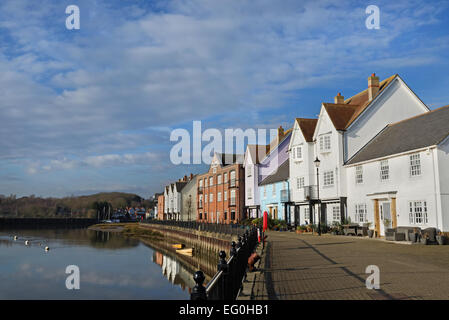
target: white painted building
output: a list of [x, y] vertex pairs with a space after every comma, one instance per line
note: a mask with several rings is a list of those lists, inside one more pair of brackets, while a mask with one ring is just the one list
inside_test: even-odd
[[[334, 221], [343, 221], [348, 215], [347, 200], [351, 195], [348, 190], [345, 162], [382, 130], [388, 124], [430, 111], [397, 74], [380, 82], [378, 77], [374, 74], [368, 78], [368, 88], [361, 92], [345, 100], [341, 93], [336, 96], [333, 103], [322, 103], [317, 123], [312, 137], [313, 149], [313, 157], [310, 149], [312, 144], [308, 144], [306, 162], [295, 161], [292, 156], [297, 155], [297, 149], [293, 148], [300, 145], [301, 141], [300, 133], [293, 139], [289, 150], [291, 166], [290, 171], [290, 183], [292, 187], [292, 197], [294, 201], [295, 223], [313, 223], [318, 221], [318, 211], [321, 211], [321, 222], [330, 224]], [[299, 186], [306, 190], [305, 197], [301, 197], [301, 192], [295, 187], [296, 179], [304, 176], [304, 186], [299, 179]], [[319, 182], [317, 181], [316, 168], [313, 162], [317, 158], [320, 164], [318, 171]], [[320, 198], [320, 205], [314, 200]], [[300, 127], [296, 120], [295, 127]]]
[[375, 138], [370, 141], [349, 160], [345, 166], [347, 171], [348, 201], [348, 212], [352, 221], [359, 223], [371, 222], [374, 229], [379, 235], [384, 236], [386, 228], [401, 226], [426, 228], [435, 227], [440, 230], [449, 231], [449, 106], [439, 109], [389, 125], [382, 130]]
[[245, 209], [249, 218], [256, 218], [261, 217], [260, 206], [260, 200], [258, 186], [259, 182], [259, 168], [260, 160], [265, 157], [269, 148], [267, 145], [247, 145], [243, 165], [245, 172]]

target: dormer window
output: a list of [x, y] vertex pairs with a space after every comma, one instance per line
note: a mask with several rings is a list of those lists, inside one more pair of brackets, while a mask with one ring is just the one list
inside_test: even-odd
[[321, 136], [320, 135], [319, 142], [319, 146], [320, 152], [329, 152], [331, 149], [331, 138], [330, 134], [326, 134]]

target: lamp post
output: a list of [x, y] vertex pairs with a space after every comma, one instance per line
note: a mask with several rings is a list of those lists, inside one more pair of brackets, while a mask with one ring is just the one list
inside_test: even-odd
[[321, 236], [321, 215], [319, 193], [319, 171], [320, 161], [317, 156], [314, 162], [316, 168], [317, 182], [317, 195], [318, 213], [318, 235]]

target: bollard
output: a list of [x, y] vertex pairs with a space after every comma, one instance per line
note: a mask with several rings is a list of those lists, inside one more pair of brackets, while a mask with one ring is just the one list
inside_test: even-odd
[[240, 236], [239, 235], [237, 245], [237, 249], [239, 249], [242, 245], [242, 237]]
[[234, 241], [231, 242], [230, 256], [232, 256], [236, 255], [237, 251], [236, 246], [236, 242]]
[[199, 300], [199, 301], [203, 300], [207, 300], [206, 289], [203, 284], [205, 279], [204, 273], [202, 271], [198, 271], [194, 274], [193, 278], [196, 284], [193, 288], [191, 294], [191, 300]]
[[218, 264], [217, 269], [218, 272], [223, 271], [223, 274], [227, 274], [228, 272], [229, 267], [226, 260], [226, 255], [225, 251], [220, 251], [219, 253], [219, 257], [220, 259]]

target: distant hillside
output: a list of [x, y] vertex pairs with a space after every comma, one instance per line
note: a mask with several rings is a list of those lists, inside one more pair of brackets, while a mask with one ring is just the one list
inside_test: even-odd
[[149, 200], [145, 200], [139, 196], [135, 194], [115, 192], [101, 193], [91, 195], [60, 198], [41, 198], [33, 196], [18, 198], [14, 195], [6, 196], [0, 195], [0, 216], [9, 217], [59, 217], [63, 216], [84, 217], [92, 218], [96, 216], [96, 211], [94, 207], [95, 202], [107, 202], [111, 204], [113, 208], [123, 208], [127, 206], [143, 206], [147, 208], [153, 205]]

